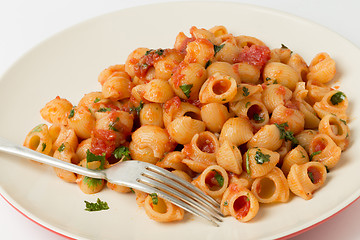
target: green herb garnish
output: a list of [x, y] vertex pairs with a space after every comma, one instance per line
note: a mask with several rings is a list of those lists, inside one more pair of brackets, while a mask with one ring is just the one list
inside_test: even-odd
[[65, 149], [65, 144], [63, 143], [59, 146], [58, 151], [61, 152]]
[[228, 206], [228, 201], [225, 201], [223, 205], [224, 206]]
[[75, 105], [71, 110], [68, 117], [69, 119], [73, 117], [74, 117], [75, 111]]
[[92, 162], [99, 161], [100, 163], [100, 165], [98, 169], [100, 170], [104, 169], [105, 159], [105, 155], [107, 154], [103, 153], [102, 155], [96, 155], [91, 152], [90, 152], [89, 148], [86, 152], [86, 161], [87, 163]]
[[109, 123], [109, 126], [108, 124], [109, 129], [114, 131], [118, 132], [118, 130], [115, 126], [119, 121], [120, 120], [118, 116], [113, 122]]
[[41, 132], [42, 130], [42, 126], [46, 124], [41, 124], [37, 125], [35, 128], [33, 128], [32, 132]]
[[255, 160], [257, 163], [258, 164], [262, 164], [266, 162], [269, 162], [270, 160], [270, 155], [268, 154], [264, 154], [260, 151], [262, 150], [257, 150], [255, 156]]
[[288, 123], [286, 121], [285, 123], [279, 124], [275, 123], [280, 132], [280, 139], [285, 139], [287, 141], [291, 141], [294, 145], [298, 144], [298, 140], [295, 137], [293, 133], [293, 132], [287, 130], [284, 128], [288, 127]]
[[245, 157], [246, 161], [245, 159], [246, 166], [246, 170], [248, 174], [251, 174], [250, 164], [249, 155], [249, 150], [251, 149], [248, 149], [246, 153], [246, 159]]
[[218, 183], [220, 187], [222, 187], [224, 183], [224, 179], [222, 175], [217, 171], [213, 169], [212, 171], [216, 172], [215, 173], [214, 177]]
[[120, 159], [120, 161], [130, 160], [131, 159], [130, 152], [129, 148], [124, 146], [119, 146], [121, 147], [116, 148], [113, 153], [113, 154], [116, 159]]
[[313, 184], [315, 180], [314, 181], [313, 173], [312, 172], [308, 172], [308, 176], [310, 179]]
[[87, 201], [83, 201], [85, 202], [86, 206], [85, 210], [88, 211], [95, 211], [108, 210], [109, 208], [107, 202], [104, 202], [102, 201], [98, 198], [96, 203], [92, 203]]
[[143, 107], [144, 104], [143, 101], [140, 101], [139, 106], [137, 107], [132, 107], [130, 108], [130, 112], [134, 112], [134, 111], [138, 114], [136, 115], [140, 115], [140, 112]]
[[101, 108], [97, 111], [100, 112], [104, 112], [111, 111], [111, 108]]
[[317, 155], [321, 153], [321, 151], [315, 151], [317, 152], [312, 152], [314, 153], [310, 154], [310, 158], [309, 156], [311, 162], [313, 158], [316, 154]]
[[260, 123], [264, 122], [265, 119], [260, 116], [259, 114], [255, 113], [254, 112], [253, 118], [256, 122]]
[[211, 60], [208, 60], [206, 64], [205, 65], [205, 69], [206, 69], [212, 64]]
[[88, 187], [94, 189], [98, 186], [102, 184], [102, 179], [98, 179], [85, 176], [84, 175], [83, 181], [86, 185], [87, 184]]
[[219, 45], [214, 45], [214, 56], [223, 48], [225, 44], [220, 44], [222, 45], [217, 46]]
[[163, 55], [164, 51], [163, 49], [159, 49], [154, 52], [160, 56]]
[[46, 143], [42, 143], [42, 153], [46, 148]]
[[330, 100], [333, 105], [337, 105], [343, 101], [346, 97], [346, 95], [342, 92], [340, 91], [338, 92], [333, 95], [332, 96], [330, 99]]
[[245, 105], [245, 108], [248, 108], [248, 105], [252, 103], [251, 102], [247, 102]]
[[341, 119], [339, 120], [344, 123], [346, 126], [347, 124], [347, 122], [345, 120]]
[[158, 203], [158, 197], [156, 193], [152, 193], [150, 194], [149, 194], [152, 200], [152, 203], [155, 205], [159, 204]]
[[180, 86], [180, 88], [184, 94], [185, 94], [187, 98], [190, 98], [191, 89], [193, 86], [193, 84], [184, 84]]
[[94, 103], [96, 103], [100, 101], [101, 99], [97, 97], [94, 101]]
[[243, 87], [242, 89], [243, 93], [243, 97], [244, 95], [245, 97], [249, 95], [250, 93], [247, 87]]

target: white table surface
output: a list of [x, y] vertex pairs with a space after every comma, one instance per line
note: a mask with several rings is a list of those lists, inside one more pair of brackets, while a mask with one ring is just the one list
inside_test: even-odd
[[[57, 0], [50, 1], [44, 0], [0, 0], [0, 75], [6, 71], [14, 62], [31, 48], [50, 36], [72, 25], [102, 14], [125, 8], [164, 1], [154, 0]], [[246, 3], [272, 8], [296, 15], [327, 27], [348, 39], [360, 48], [360, 13], [360, 1], [356, 0], [271, 0], [237, 0], [237, 2]], [[329, 240], [342, 239], [360, 239], [360, 229], [359, 225], [360, 213], [360, 199], [331, 219], [304, 233], [293, 238], [298, 240], [309, 239], [325, 239]], [[0, 239], [26, 239], [30, 240], [37, 239], [45, 239], [60, 240], [65, 238], [43, 228], [28, 219], [11, 207], [4, 199], [0, 197]]]

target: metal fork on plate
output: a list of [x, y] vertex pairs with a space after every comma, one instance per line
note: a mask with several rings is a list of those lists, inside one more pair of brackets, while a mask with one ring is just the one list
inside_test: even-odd
[[11, 154], [30, 159], [55, 167], [70, 171], [75, 173], [93, 178], [104, 179], [112, 183], [121, 185], [133, 188], [150, 194], [154, 193], [193, 214], [203, 218], [209, 221], [214, 225], [219, 226], [223, 216], [219, 209], [219, 204], [213, 199], [191, 184], [172, 173], [164, 169], [149, 163], [133, 160], [125, 161], [110, 168], [103, 170], [93, 170], [62, 161], [58, 159], [40, 153], [25, 147], [14, 144], [5, 139], [0, 137], [0, 151], [6, 152]]

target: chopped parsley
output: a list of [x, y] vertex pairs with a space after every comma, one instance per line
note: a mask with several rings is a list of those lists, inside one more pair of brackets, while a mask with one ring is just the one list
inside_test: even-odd
[[97, 111], [100, 112], [104, 112], [111, 111], [111, 108], [101, 108]]
[[109, 123], [109, 125], [108, 125], [110, 130], [112, 130], [118, 132], [119, 131], [115, 126], [119, 121], [120, 120], [118, 116], [113, 122]]
[[133, 188], [130, 188], [130, 190], [132, 193], [136, 193], [135, 192]]
[[222, 175], [217, 171], [213, 169], [212, 171], [216, 172], [215, 173], [214, 177], [218, 183], [220, 187], [222, 187], [224, 183], [224, 179]]
[[346, 126], [347, 124], [347, 122], [345, 120], [341, 119], [339, 120], [344, 123]]
[[97, 97], [94, 101], [94, 103], [96, 103], [100, 101], [101, 99]]
[[255, 156], [255, 160], [257, 164], [262, 164], [266, 162], [269, 162], [270, 160], [270, 155], [268, 154], [264, 154], [260, 151], [262, 150], [257, 150]]
[[95, 211], [108, 210], [109, 208], [107, 202], [102, 201], [98, 198], [96, 203], [92, 203], [87, 201], [84, 201], [86, 205], [86, 206], [85, 210], [88, 211]]
[[245, 104], [245, 108], [249, 108], [248, 107], [251, 103], [252, 102], [248, 102]]
[[95, 188], [103, 183], [103, 180], [102, 179], [98, 179], [85, 176], [84, 177], [83, 181], [86, 185], [87, 184], [88, 187], [92, 189], [96, 189]]
[[228, 206], [228, 201], [225, 201], [223, 205], [224, 206]]
[[260, 123], [264, 122], [265, 119], [260, 116], [259, 114], [255, 113], [254, 112], [253, 118], [256, 122]]
[[116, 148], [113, 153], [113, 154], [116, 159], [120, 159], [120, 161], [130, 160], [131, 159], [130, 152], [129, 148], [124, 146], [119, 146], [121, 147]]
[[245, 97], [249, 95], [250, 93], [247, 87], [243, 87], [242, 89], [243, 93], [243, 97], [244, 95]]
[[223, 48], [225, 44], [220, 44], [222, 45], [217, 46], [219, 45], [214, 45], [214, 56]]
[[58, 151], [61, 152], [65, 149], [65, 144], [63, 143], [59, 146]]
[[160, 56], [163, 55], [164, 51], [163, 49], [159, 49], [154, 52]]
[[333, 105], [337, 105], [343, 101], [346, 97], [346, 95], [342, 92], [340, 91], [338, 92], [333, 95], [332, 96], [330, 99], [330, 100]]
[[132, 107], [130, 108], [130, 112], [134, 112], [134, 110], [137, 114], [138, 116], [140, 113], [141, 109], [142, 109], [144, 104], [143, 101], [140, 101], [139, 106], [137, 107]]
[[42, 143], [42, 153], [46, 148], [46, 143]]
[[156, 193], [152, 193], [148, 195], [151, 197], [152, 201], [153, 204], [156, 205], [158, 204], [158, 197]]
[[212, 64], [211, 60], [208, 60], [206, 64], [205, 65], [205, 69], [206, 69]]
[[311, 162], [313, 158], [316, 154], [317, 155], [321, 153], [321, 151], [315, 151], [317, 152], [312, 152], [314, 153], [310, 154], [310, 158], [309, 156]]
[[191, 89], [193, 86], [193, 84], [184, 84], [180, 86], [180, 88], [184, 94], [185, 94], [187, 98], [190, 98]]
[[68, 117], [69, 119], [73, 117], [74, 117], [75, 111], [75, 105], [71, 110]]
[[249, 150], [251, 149], [248, 149], [246, 153], [246, 158], [245, 162], [246, 166], [246, 170], [248, 174], [251, 174], [250, 164], [249, 155]]
[[313, 184], [315, 180], [314, 181], [313, 173], [312, 172], [308, 172], [308, 176], [310, 179]]
[[87, 163], [92, 162], [99, 161], [100, 163], [100, 165], [98, 169], [100, 170], [104, 169], [105, 159], [105, 155], [107, 154], [103, 153], [102, 155], [96, 155], [91, 152], [90, 152], [89, 148], [86, 152], [86, 161]]
[[279, 129], [280, 133], [280, 139], [285, 139], [287, 141], [291, 141], [294, 145], [298, 144], [298, 140], [295, 137], [293, 133], [293, 132], [287, 130], [284, 128], [288, 127], [288, 123], [286, 121], [285, 123], [279, 124], [275, 123], [276, 127]]
[[41, 132], [42, 130], [43, 125], [46, 125], [44, 124], [40, 124], [38, 125], [34, 128], [33, 128], [32, 132]]

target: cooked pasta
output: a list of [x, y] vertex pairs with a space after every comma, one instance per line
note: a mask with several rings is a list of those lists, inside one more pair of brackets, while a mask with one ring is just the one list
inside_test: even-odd
[[[39, 112], [46, 122], [35, 127], [25, 137], [24, 146], [36, 151], [85, 168], [100, 170], [110, 168], [125, 161], [137, 160], [152, 163], [169, 171], [199, 188], [220, 203], [222, 213], [241, 222], [247, 222], [256, 217], [263, 203], [290, 202], [292, 194], [307, 200], [311, 199], [315, 190], [324, 185], [328, 171], [337, 166], [342, 154], [350, 145], [350, 118], [347, 112], [349, 99], [339, 88], [331, 85], [336, 73], [335, 60], [325, 52], [317, 54], [308, 65], [301, 55], [284, 46], [270, 49], [262, 40], [252, 36], [231, 34], [223, 25], [207, 29], [192, 26], [188, 37], [183, 31], [178, 34], [172, 48], [138, 48], [130, 52], [124, 64], [115, 64], [101, 71], [98, 76], [100, 90], [84, 94], [77, 104], [58, 96], [47, 103]], [[137, 205], [144, 208], [149, 218], [159, 222], [169, 222], [183, 220], [186, 211], [154, 193], [149, 194], [135, 189], [55, 168], [56, 175], [68, 183], [76, 183], [85, 194], [99, 193], [105, 186], [117, 193], [135, 193]], [[337, 181], [335, 176], [329, 181]]]

